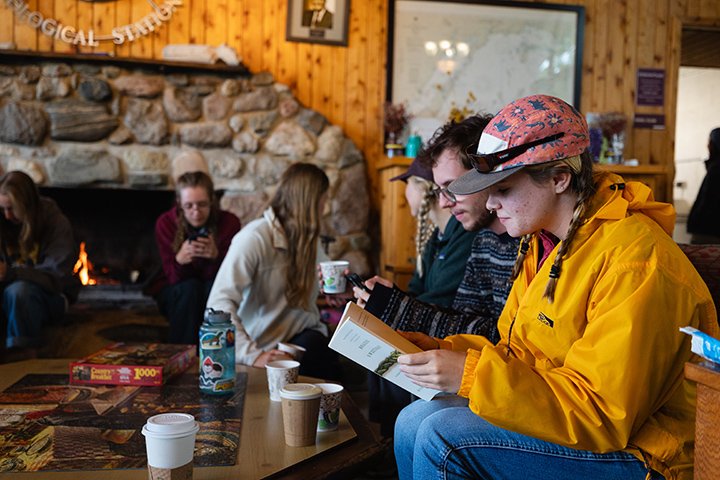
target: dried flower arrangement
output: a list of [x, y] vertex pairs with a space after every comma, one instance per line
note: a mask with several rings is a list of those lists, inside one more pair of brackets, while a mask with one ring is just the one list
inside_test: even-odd
[[459, 123], [474, 113], [474, 111], [470, 107], [477, 99], [471, 90], [469, 91], [465, 100], [465, 103], [460, 109], [454, 101], [450, 104], [452, 105], [448, 116], [448, 121]]
[[621, 163], [623, 158], [625, 134], [627, 123], [627, 118], [624, 114], [617, 112], [597, 113], [591, 112], [586, 115], [590, 136], [590, 151], [595, 161], [601, 163]]
[[387, 140], [390, 143], [394, 143], [398, 140], [400, 136], [412, 117], [412, 116], [407, 110], [405, 103], [395, 104], [388, 102], [386, 102], [384, 106], [384, 128]]
[[599, 116], [599, 126], [603, 133], [604, 137], [610, 139], [614, 135], [624, 133], [626, 128], [627, 120], [624, 114], [616, 112], [611, 112], [609, 113], [604, 113]]

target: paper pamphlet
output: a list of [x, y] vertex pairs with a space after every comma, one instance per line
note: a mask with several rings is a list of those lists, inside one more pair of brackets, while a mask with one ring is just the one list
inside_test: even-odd
[[414, 383], [401, 372], [397, 364], [397, 357], [402, 354], [420, 352], [421, 349], [403, 337], [379, 319], [352, 302], [348, 302], [339, 324], [329, 343], [330, 347], [355, 362], [419, 397], [425, 400], [430, 400], [441, 391], [422, 387]]
[[720, 340], [714, 338], [695, 328], [688, 326], [680, 328], [680, 331], [692, 336], [691, 345], [691, 351], [701, 356], [706, 359], [716, 363], [720, 363]]

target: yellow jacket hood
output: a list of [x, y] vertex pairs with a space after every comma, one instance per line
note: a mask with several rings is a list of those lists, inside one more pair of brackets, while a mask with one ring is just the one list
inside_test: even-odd
[[[666, 203], [655, 201], [652, 191], [648, 186], [639, 182], [625, 182], [620, 176], [610, 173], [601, 173], [595, 178], [598, 185], [598, 195], [595, 196], [591, 205], [591, 211], [596, 211], [591, 220], [617, 220], [623, 218], [631, 213], [641, 213], [656, 222], [668, 235], [672, 235], [674, 229], [676, 214], [672, 205]], [[621, 195], [612, 195], [617, 191]]]

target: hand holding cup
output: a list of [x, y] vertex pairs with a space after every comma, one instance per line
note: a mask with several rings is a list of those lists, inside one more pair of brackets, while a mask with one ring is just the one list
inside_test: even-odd
[[320, 262], [320, 268], [322, 275], [323, 292], [327, 294], [335, 294], [344, 293], [346, 289], [346, 279], [344, 275], [348, 270], [349, 266], [349, 262], [344, 260], [337, 260], [333, 261], [328, 261]]

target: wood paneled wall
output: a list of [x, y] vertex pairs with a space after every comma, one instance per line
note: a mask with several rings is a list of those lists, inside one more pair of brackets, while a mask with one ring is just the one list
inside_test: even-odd
[[[384, 0], [351, 0], [348, 48], [284, 41], [288, 0], [186, 0], [173, 19], [158, 32], [141, 40], [117, 47], [105, 43], [95, 51], [110, 51], [121, 57], [160, 58], [162, 47], [168, 43], [230, 44], [239, 52], [246, 66], [254, 72], [269, 70], [277, 80], [288, 85], [303, 104], [324, 114], [332, 123], [340, 125], [366, 155], [371, 181], [377, 204], [377, 175], [374, 166], [382, 154], [382, 105], [384, 100], [388, 2]], [[621, 111], [630, 117], [635, 113], [665, 114], [666, 130], [630, 130], [626, 148], [627, 156], [637, 157], [641, 163], [665, 166], [670, 180], [674, 174], [673, 149], [677, 76], [682, 25], [720, 26], [720, 0], [557, 0], [553, 3], [578, 4], [586, 7], [581, 109], [585, 112]], [[113, 26], [133, 22], [150, 12], [147, 0], [120, 0], [112, 2], [89, 3], [78, 0], [28, 0], [30, 8], [70, 25], [106, 32]], [[16, 21], [3, 1], [0, 5], [0, 42], [15, 42], [20, 50], [71, 52], [72, 47], [38, 33], [27, 25]], [[663, 68], [667, 75], [665, 105], [661, 107], [635, 107], [636, 72], [637, 68]]]

